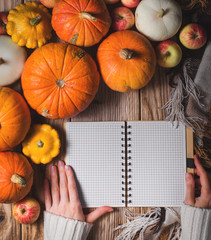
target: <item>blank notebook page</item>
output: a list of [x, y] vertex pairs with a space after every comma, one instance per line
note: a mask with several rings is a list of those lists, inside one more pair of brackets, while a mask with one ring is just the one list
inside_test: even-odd
[[132, 145], [128, 149], [132, 151], [127, 155], [131, 157], [131, 172], [132, 178], [129, 178], [131, 190], [129, 193], [131, 194], [129, 206], [180, 206], [184, 200], [185, 188], [185, 183], [184, 178], [186, 170], [186, 151], [185, 128], [181, 123], [178, 128], [173, 127], [171, 123], [163, 121], [150, 121], [148, 122], [127, 122], [132, 127], [127, 129], [132, 133], [130, 135], [131, 141], [127, 142]]
[[96, 207], [106, 205], [117, 207], [124, 206], [122, 202], [122, 177], [121, 179], [122, 161], [121, 146], [122, 130], [121, 126], [124, 126], [124, 122], [69, 122], [66, 124], [67, 152], [66, 163], [72, 167], [75, 173], [79, 195], [80, 200], [83, 207]]

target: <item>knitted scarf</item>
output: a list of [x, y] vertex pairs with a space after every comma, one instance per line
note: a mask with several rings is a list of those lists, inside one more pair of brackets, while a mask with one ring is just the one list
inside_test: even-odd
[[131, 213], [127, 208], [125, 211], [125, 215], [127, 219], [127, 223], [124, 224], [114, 229], [115, 230], [123, 229], [119, 236], [114, 239], [116, 240], [131, 240], [137, 238], [141, 240], [157, 240], [160, 235], [165, 228], [170, 227], [170, 232], [167, 240], [180, 240], [181, 238], [180, 212], [180, 208], [154, 208], [148, 210], [146, 214], [141, 214]]
[[[173, 82], [169, 100], [163, 108], [167, 113], [167, 120], [173, 122], [176, 120], [191, 128], [195, 133], [195, 150], [201, 159], [202, 163], [204, 167], [211, 168], [211, 124], [211, 41], [209, 41], [206, 47], [201, 61], [198, 59], [189, 58], [184, 61], [182, 72], [175, 77]], [[117, 227], [115, 230], [123, 229], [119, 236], [114, 240], [131, 240], [138, 236], [140, 240], [157, 240], [161, 233], [166, 227], [170, 227], [170, 232], [168, 240], [181, 240], [180, 209], [181, 208], [153, 208], [144, 214], [133, 214], [127, 210], [124, 212], [127, 219], [127, 223]]]
[[211, 168], [211, 100], [211, 41], [209, 41], [206, 47], [201, 61], [198, 59], [189, 58], [184, 61], [182, 72], [175, 77], [174, 81], [175, 84], [170, 94], [170, 99], [163, 108], [167, 113], [167, 117], [166, 119], [172, 122], [175, 120], [182, 122], [183, 124], [192, 129], [195, 133], [195, 151], [201, 160], [203, 166], [207, 168]]

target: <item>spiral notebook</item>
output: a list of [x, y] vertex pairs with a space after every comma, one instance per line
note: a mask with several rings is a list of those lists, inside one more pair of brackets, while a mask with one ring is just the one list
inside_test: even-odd
[[162, 206], [180, 206], [184, 200], [185, 190], [185, 184], [184, 177], [186, 170], [186, 130], [184, 126], [175, 124], [175, 126], [168, 122], [164, 121], [129, 121], [127, 122], [67, 122], [66, 127], [67, 150], [66, 157], [66, 164], [70, 165], [74, 171], [80, 199], [83, 207], [96, 207], [106, 205], [116, 207], [127, 207]]

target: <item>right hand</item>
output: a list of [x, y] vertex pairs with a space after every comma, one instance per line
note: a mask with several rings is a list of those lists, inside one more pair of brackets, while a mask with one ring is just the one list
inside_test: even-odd
[[[195, 171], [195, 175], [199, 176], [199, 178], [195, 180], [193, 175], [187, 172], [185, 178], [186, 182], [186, 195], [184, 203], [191, 206], [201, 208], [211, 208], [211, 179], [210, 177], [202, 166], [196, 155], [194, 157], [194, 162], [196, 167]], [[195, 197], [195, 192], [196, 188], [200, 191], [200, 195], [199, 197]]]

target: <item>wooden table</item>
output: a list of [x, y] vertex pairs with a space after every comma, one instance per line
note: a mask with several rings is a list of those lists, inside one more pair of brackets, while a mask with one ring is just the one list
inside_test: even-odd
[[[165, 119], [165, 115], [164, 111], [160, 109], [168, 100], [169, 92], [168, 79], [165, 69], [157, 67], [156, 72], [152, 80], [145, 88], [139, 91], [133, 91], [129, 93], [119, 93], [111, 90], [101, 81], [98, 93], [90, 106], [83, 112], [71, 119], [71, 121], [116, 121], [139, 120], [161, 120]], [[0, 204], [0, 240], [39, 240], [43, 239], [43, 212], [38, 221], [31, 225], [22, 225], [17, 223], [14, 219], [12, 214], [13, 204]], [[118, 235], [118, 231], [114, 233], [113, 229], [126, 221], [124, 214], [124, 208], [115, 208], [114, 212], [106, 215], [96, 222], [89, 236], [89, 240], [111, 240]], [[46, 170], [44, 166], [31, 164], [35, 171], [35, 177], [31, 195], [39, 200], [42, 206], [42, 210], [44, 210], [42, 185], [44, 176]], [[54, 162], [54, 163], [59, 159], [64, 159], [65, 153], [65, 132], [64, 130], [65, 122], [70, 120], [46, 120], [32, 111], [33, 122], [45, 122], [50, 123], [53, 127], [57, 129], [60, 135], [62, 144], [62, 151], [58, 158]], [[27, 0], [0, 0], [0, 11], [7, 11], [11, 9], [15, 6], [26, 1]], [[146, 210], [146, 208], [130, 208], [131, 211], [142, 212]], [[160, 240], [168, 239], [167, 238], [168, 233], [164, 233]], [[13, 88], [18, 87], [15, 84]], [[17, 150], [21, 150], [20, 146]]]

